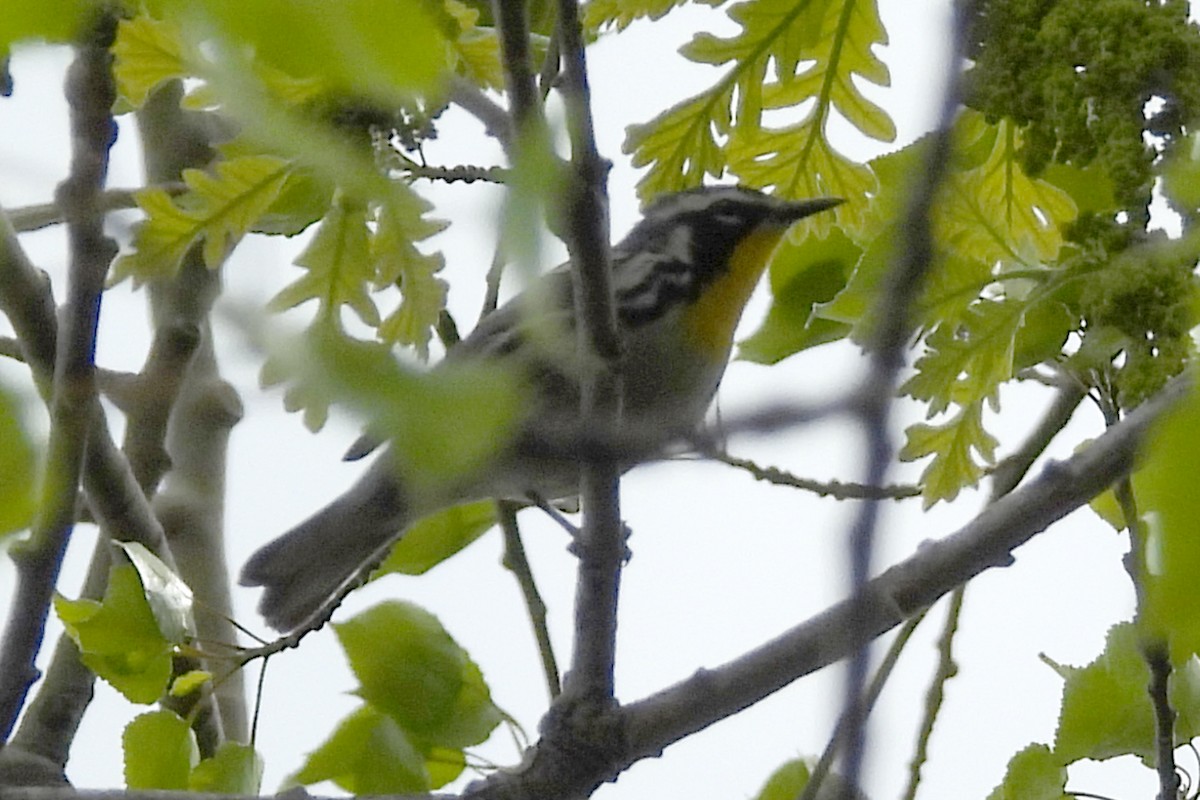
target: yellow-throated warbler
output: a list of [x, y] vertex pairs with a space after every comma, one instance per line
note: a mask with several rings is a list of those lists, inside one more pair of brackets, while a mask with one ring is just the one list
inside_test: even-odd
[[[724, 373], [741, 313], [781, 237], [792, 223], [842, 202], [830, 198], [789, 202], [741, 187], [706, 187], [664, 196], [651, 205], [640, 222], [612, 252], [612, 282], [623, 354], [619, 367], [622, 379], [622, 422], [639, 431], [662, 431], [662, 445], [700, 424]], [[265, 587], [259, 609], [269, 624], [283, 632], [324, 621], [332, 601], [350, 589], [415, 519], [456, 503], [491, 497], [554, 499], [577, 491], [578, 466], [565, 461], [531, 456], [519, 446], [519, 434], [481, 470], [439, 492], [409, 492], [392, 459], [382, 456], [349, 490], [300, 525], [256, 552], [242, 570], [241, 584]], [[545, 423], [578, 421], [580, 371], [561, 359], [550, 359], [530, 337], [529, 315], [559, 318], [568, 351], [574, 353], [574, 307], [569, 263], [543, 276], [538, 283], [485, 318], [470, 335], [451, 350], [446, 360], [481, 359], [510, 366], [527, 380], [533, 400], [521, 424], [529, 433]], [[529, 297], [539, 298], [538, 306], [524, 301]]]

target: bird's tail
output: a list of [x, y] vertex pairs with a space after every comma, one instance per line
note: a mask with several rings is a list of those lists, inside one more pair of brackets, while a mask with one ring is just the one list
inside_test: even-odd
[[258, 609], [268, 624], [282, 632], [318, 627], [327, 620], [344, 596], [363, 582], [406, 526], [406, 517], [397, 496], [382, 502], [376, 497], [367, 502], [352, 490], [285, 534], [254, 553], [242, 569], [239, 580], [242, 585], [264, 587]]

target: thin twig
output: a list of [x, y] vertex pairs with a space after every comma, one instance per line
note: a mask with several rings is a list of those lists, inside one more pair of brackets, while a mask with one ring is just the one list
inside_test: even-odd
[[779, 468], [761, 466], [750, 460], [737, 457], [720, 450], [709, 450], [700, 453], [705, 457], [745, 471], [757, 480], [780, 486], [795, 488], [811, 492], [823, 497], [832, 497], [839, 500], [874, 499], [900, 500], [921, 497], [920, 486], [907, 485], [871, 486], [855, 482], [821, 481], [800, 477]]
[[[1146, 564], [1147, 536], [1129, 476], [1125, 476], [1112, 487], [1130, 537], [1130, 550], [1123, 562], [1135, 589], [1136, 607], [1135, 617], [1139, 624], [1142, 655], [1151, 676], [1147, 688], [1155, 720], [1155, 766], [1159, 781], [1158, 800], [1176, 800], [1180, 781], [1174, 757], [1174, 725], [1177, 715], [1170, 702], [1169, 681], [1172, 670], [1167, 644], [1160, 633], [1143, 624], [1147, 607], [1146, 588], [1147, 569]], [[1113, 392], [1103, 391], [1099, 394], [1100, 406], [1110, 427], [1119, 422], [1120, 414]]]
[[460, 182], [470, 184], [476, 182], [503, 184], [509, 180], [510, 170], [500, 167], [487, 167], [472, 165], [461, 165], [450, 167], [443, 167], [418, 164], [407, 159], [397, 168], [413, 178], [432, 180], [449, 183]]
[[[46, 275], [34, 267], [4, 215], [0, 213], [0, 307], [16, 331], [23, 362], [28, 364], [35, 384], [47, 405], [51, 402], [52, 377], [55, 369], [58, 329], [54, 299]], [[114, 444], [98, 400], [90, 412], [94, 415], [89, 436], [83, 480], [91, 516], [107, 530], [120, 530], [124, 540], [142, 543], [174, 570], [175, 563], [159, 523], [139, 487], [128, 462]], [[102, 389], [111, 388], [105, 385], [129, 380], [129, 374], [96, 370]]]
[[992, 498], [998, 497], [1008, 493], [1019, 484], [1031, 466], [1070, 419], [1086, 395], [1086, 389], [1077, 379], [1058, 383], [1055, 400], [1026, 440], [1016, 451], [998, 463], [992, 471]]
[[25, 353], [20, 343], [16, 338], [4, 336], [0, 338], [0, 356], [21, 362], [25, 362]]
[[1171, 704], [1169, 693], [1169, 685], [1172, 669], [1168, 649], [1164, 641], [1159, 640], [1152, 643], [1143, 644], [1142, 651], [1151, 675], [1148, 689], [1155, 717], [1155, 739], [1156, 769], [1159, 779], [1159, 792], [1157, 800], [1175, 800], [1179, 797], [1180, 777], [1177, 771], [1174, 756], [1174, 725], [1177, 715]]
[[505, 548], [502, 563], [516, 578], [521, 591], [537, 643], [549, 695], [552, 700], [561, 693], [561, 679], [547, 624], [547, 609], [536, 584], [522, 541], [516, 514], [520, 505], [509, 501], [498, 501], [501, 528], [504, 536]]
[[543, 61], [538, 73], [538, 84], [540, 95], [543, 101], [548, 97], [549, 93], [554, 87], [560, 73], [561, 62], [559, 41], [556, 27], [555, 32], [550, 38]]
[[34, 663], [42, 643], [50, 601], [73, 526], [89, 426], [95, 405], [94, 354], [101, 296], [108, 267], [118, 248], [104, 233], [97, 197], [106, 178], [109, 152], [117, 130], [110, 109], [116, 98], [109, 49], [117, 28], [114, 18], [101, 14], [84, 42], [78, 45], [66, 82], [73, 147], [69, 176], [59, 188], [58, 199], [67, 219], [70, 262], [66, 304], [56, 354], [48, 456], [37, 517], [28, 540], [13, 547], [11, 554], [17, 567], [18, 585], [0, 646], [0, 741], [7, 741], [38, 672]]
[[936, 670], [927, 692], [921, 726], [917, 739], [916, 748], [909, 770], [909, 782], [904, 796], [905, 800], [914, 800], [919, 786], [921, 771], [928, 758], [928, 748], [936, 721], [943, 705], [946, 683], [957, 674], [957, 666], [953, 656], [953, 644], [958, 628], [966, 587], [961, 585], [952, 593], [945, 623], [937, 647], [939, 656]]
[[[162, 528], [141, 491], [129, 465], [112, 440], [99, 402], [93, 397], [89, 411], [92, 417], [82, 478], [92, 519], [97, 521], [106, 535], [118, 530], [123, 540], [141, 542], [174, 570], [176, 562], [165, 541]], [[59, 338], [54, 299], [47, 277], [30, 262], [6, 216], [0, 214], [0, 306], [16, 332], [25, 362], [29, 365], [33, 379], [47, 406], [50, 402]], [[65, 722], [82, 714], [91, 696], [91, 674], [85, 669], [77, 669], [64, 658], [54, 658], [38, 693], [25, 712], [21, 729], [56, 730], [68, 738], [72, 735]], [[107, 540], [101, 539], [97, 546], [107, 558]], [[52, 745], [38, 745], [39, 752], [51, 753]], [[54, 691], [45, 704], [39, 702], [41, 694]], [[106, 380], [104, 371], [96, 377]]]
[[506, 263], [501, 251], [497, 249], [493, 256], [492, 262], [485, 279], [485, 296], [479, 318], [480, 321], [498, 308], [500, 288], [505, 269]]
[[[992, 472], [993, 480], [990, 502], [994, 502], [1014, 490], [1034, 462], [1043, 452], [1053, 438], [1068, 422], [1087, 392], [1078, 381], [1064, 378], [1053, 383], [1059, 389], [1055, 400], [1026, 440], [1014, 453], [1002, 461]], [[927, 693], [924, 713], [911, 765], [905, 800], [914, 800], [919, 787], [921, 769], [928, 759], [928, 748], [936, 721], [943, 704], [945, 683], [957, 674], [957, 666], [953, 659], [952, 646], [957, 633], [966, 586], [961, 586], [953, 593], [945, 624], [938, 644], [939, 662]]]
[[[580, 462], [610, 460], [629, 465], [666, 457], [689, 449], [703, 453], [718, 447], [718, 437], [710, 432], [677, 431], [677, 448], [672, 451], [658, 446], [657, 442], [670, 441], [670, 433], [659, 420], [652, 424], [623, 421], [620, 426], [589, 421], [558, 424], [548, 422], [537, 431], [524, 437], [517, 446], [525, 457], [562, 459]], [[821, 406], [805, 406], [795, 403], [773, 405], [723, 419], [719, 438], [721, 443], [737, 435], [766, 435], [850, 412], [851, 406], [847, 403], [835, 401]], [[656, 443], [649, 449], [647, 442]]]

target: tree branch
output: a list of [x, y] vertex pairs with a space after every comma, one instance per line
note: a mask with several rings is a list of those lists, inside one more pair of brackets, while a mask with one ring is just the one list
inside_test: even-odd
[[[15, 735], [0, 752], [0, 773], [15, 754], [20, 754], [26, 762], [41, 763], [44, 770], [41, 783], [54, 786], [55, 771], [65, 784], [64, 768], [84, 713], [93, 698], [94, 674], [82, 663], [76, 643], [65, 633], [60, 636], [42, 682], [26, 709]], [[102, 537], [99, 546], [94, 548], [80, 597], [99, 601], [104, 593], [112, 560], [106, 538]]]
[[522, 0], [493, 0], [493, 8], [497, 24], [507, 88], [511, 109], [510, 119], [518, 137], [529, 134], [531, 127], [542, 123], [541, 106], [531, 68], [529, 45], [530, 36], [525, 5]]
[[193, 325], [182, 322], [158, 327], [141, 372], [125, 383], [115, 402], [126, 416], [125, 436], [122, 447], [140, 486], [148, 497], [153, 496], [164, 473], [170, 468], [171, 462], [164, 445], [170, 413], [177, 397], [188, 366], [201, 340], [200, 330]]
[[515, 139], [511, 118], [503, 108], [491, 100], [483, 91], [466, 79], [456, 75], [448, 80], [448, 99], [479, 120], [484, 126], [486, 134], [497, 140], [511, 160], [511, 152]]
[[986, 569], [1011, 564], [1012, 551], [1110, 486], [1133, 468], [1135, 456], [1151, 425], [1190, 390], [1190, 374], [1171, 381], [1164, 390], [1065, 462], [1048, 465], [1041, 475], [1023, 487], [987, 506], [973, 521], [946, 538], [924, 545], [917, 553], [871, 580], [857, 596], [842, 602], [740, 658], [714, 670], [708, 670], [641, 701], [623, 707], [622, 713], [627, 721], [630, 760], [657, 755], [664, 747], [760, 700], [789, 683], [841, 659]]
[[[175, 559], [166, 544], [162, 529], [148, 504], [127, 461], [113, 443], [99, 402], [93, 397], [88, 411], [92, 416], [82, 479], [90, 512], [105, 533], [119, 529], [124, 539], [140, 542], [174, 569]], [[54, 300], [46, 275], [32, 266], [6, 216], [0, 214], [0, 307], [15, 328], [23, 357], [45, 402], [50, 403], [58, 337]], [[70, 652], [59, 647], [38, 695], [27, 710], [21, 728], [61, 731], [66, 738], [74, 734], [63, 725], [64, 721], [81, 715], [91, 696], [91, 672], [68, 663]], [[66, 751], [49, 743], [41, 744], [48, 749], [38, 754], [53, 760]], [[52, 702], [40, 703], [40, 695], [52, 689], [59, 697]], [[100, 540], [98, 558], [107, 559], [107, 538]], [[37, 717], [44, 712], [55, 717], [42, 720]]]
[[[962, 62], [965, 54], [969, 0], [954, 4], [953, 45], [950, 62], [950, 74], [943, 92], [938, 128], [931, 136], [927, 151], [900, 224], [893, 263], [886, 274], [874, 310], [878, 321], [873, 331], [869, 377], [861, 392], [860, 421], [864, 431], [867, 468], [864, 483], [881, 487], [895, 451], [889, 432], [892, 404], [912, 327], [911, 312], [935, 256], [931, 218], [936, 195], [948, 170], [952, 149], [952, 126], [959, 107]], [[856, 790], [864, 751], [865, 714], [858, 711], [869, 664], [869, 655], [866, 646], [851, 659], [847, 675], [845, 704], [851, 716], [843, 773], [849, 787]], [[866, 500], [850, 532], [850, 571], [854, 594], [863, 592], [871, 573], [880, 500]]]
[[[17, 232], [30, 232], [65, 222], [66, 220], [63, 208], [57, 201], [52, 203], [16, 208], [8, 212], [11, 224]], [[97, 206], [100, 213], [137, 208], [135, 196], [141, 189], [110, 189], [99, 192], [97, 196]], [[188, 187], [180, 181], [157, 186], [173, 197], [186, 192]]]
[[54, 374], [50, 438], [38, 513], [29, 540], [13, 547], [12, 556], [17, 568], [18, 586], [0, 646], [0, 741], [7, 741], [29, 690], [39, 675], [34, 662], [42, 643], [49, 606], [74, 521], [85, 448], [96, 402], [94, 354], [100, 303], [106, 272], [118, 248], [103, 232], [103, 215], [96, 200], [106, 178], [109, 151], [115, 139], [115, 125], [110, 109], [116, 97], [108, 48], [115, 34], [115, 20], [103, 14], [78, 48], [66, 80], [73, 148], [69, 177], [59, 186], [58, 199], [67, 219], [70, 254], [68, 290], [61, 334], [58, 340]]
[[[171, 337], [174, 330], [193, 331], [196, 337], [193, 357], [175, 363], [174, 394], [166, 393], [156, 401], [159, 413], [152, 421], [166, 424], [157, 434], [171, 466], [153, 503], [177, 558], [180, 574], [196, 595], [204, 612], [196, 615], [197, 636], [203, 641], [235, 641], [230, 583], [224, 544], [225, 472], [229, 435], [243, 413], [237, 392], [220, 375], [213, 347], [209, 314], [221, 290], [219, 273], [205, 264], [198, 247], [193, 247], [185, 256], [175, 277], [149, 286], [156, 340]], [[184, 169], [205, 167], [213, 156], [205, 116], [181, 109], [182, 85], [177, 81], [159, 88], [136, 114], [151, 182], [176, 181]], [[211, 755], [224, 737], [245, 743], [249, 735], [243, 674], [239, 672], [220, 682], [215, 693], [215, 719], [198, 729], [201, 751]], [[202, 667], [215, 672], [213, 663]]]
[[[588, 425], [620, 426], [622, 380], [616, 364], [623, 355], [612, 294], [607, 199], [607, 163], [600, 157], [595, 145], [585, 53], [576, 0], [559, 0], [557, 33], [563, 68], [560, 90], [565, 104], [574, 176], [568, 187], [568, 212], [564, 234], [573, 267], [576, 326], [583, 363], [595, 363], [599, 367], [583, 374], [581, 417]], [[618, 465], [614, 460], [598, 459], [583, 462], [580, 491], [583, 508], [583, 524], [576, 546], [580, 561], [575, 604], [574, 652], [564, 686], [564, 709], [573, 703], [587, 705], [593, 713], [612, 704], [618, 601], [621, 567], [626, 551], [620, 514]]]

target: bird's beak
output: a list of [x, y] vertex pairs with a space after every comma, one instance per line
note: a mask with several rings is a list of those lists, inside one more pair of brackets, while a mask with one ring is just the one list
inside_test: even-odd
[[812, 215], [835, 207], [845, 202], [844, 198], [827, 197], [796, 201], [788, 201], [771, 214], [771, 220], [784, 225], [789, 225], [799, 220]]

